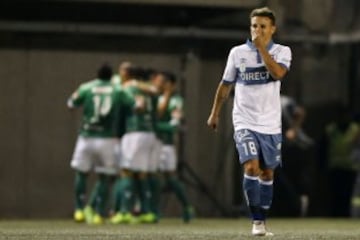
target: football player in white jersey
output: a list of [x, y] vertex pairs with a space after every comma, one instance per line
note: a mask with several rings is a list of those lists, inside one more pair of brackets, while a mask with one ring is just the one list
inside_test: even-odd
[[274, 43], [272, 37], [276, 30], [274, 13], [268, 7], [253, 9], [250, 15], [250, 27], [251, 39], [244, 44], [231, 48], [222, 80], [217, 88], [211, 112], [207, 122], [208, 126], [216, 131], [219, 121], [219, 114], [224, 101], [228, 98], [232, 85], [235, 85], [235, 91], [233, 111], [234, 138], [239, 155], [239, 159], [244, 169], [243, 188], [245, 197], [251, 213], [252, 221], [252, 234], [256, 236], [274, 235], [265, 228], [266, 213], [271, 206], [273, 191], [273, 180], [274, 170], [281, 162], [281, 144], [282, 140], [281, 127], [281, 116], [280, 89], [281, 81], [289, 70], [291, 59], [291, 51], [289, 47]]

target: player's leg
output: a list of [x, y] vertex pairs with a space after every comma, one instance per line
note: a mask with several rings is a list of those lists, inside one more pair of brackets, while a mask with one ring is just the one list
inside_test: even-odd
[[252, 235], [257, 236], [272, 236], [273, 234], [267, 231], [265, 224], [266, 218], [266, 212], [270, 206], [272, 198], [272, 180], [270, 187], [269, 181], [262, 180], [261, 181], [261, 177], [267, 180], [269, 179], [264, 176], [271, 173], [267, 171], [265, 173], [260, 170], [259, 161], [258, 159], [253, 159], [248, 161], [243, 164], [244, 168], [244, 175], [243, 184], [244, 194], [251, 214], [252, 220]]
[[148, 180], [151, 194], [150, 203], [150, 212], [151, 212], [156, 215], [156, 220], [154, 221], [158, 222], [160, 218], [160, 206], [161, 182], [161, 176], [159, 172], [159, 168], [160, 156], [162, 148], [162, 143], [156, 138], [154, 138], [154, 142], [149, 160], [148, 173]]
[[194, 211], [189, 201], [184, 187], [182, 182], [178, 178], [176, 173], [177, 163], [177, 157], [175, 147], [174, 145], [165, 145], [162, 147], [161, 160], [161, 169], [164, 173], [167, 184], [170, 188], [175, 194], [177, 198], [180, 202], [183, 208], [183, 215], [182, 213], [183, 221], [186, 223], [190, 222], [194, 215]]
[[[259, 191], [260, 215], [262, 219], [259, 223], [261, 229], [265, 226], [265, 222], [267, 213], [271, 207], [272, 203], [273, 193], [274, 169], [281, 163], [281, 143], [282, 139], [281, 134], [268, 135], [263, 134], [255, 133], [255, 135], [261, 149], [261, 166], [262, 170], [259, 176]], [[268, 232], [265, 227], [265, 235], [272, 235], [272, 233]]]
[[243, 163], [244, 174], [243, 179], [243, 189], [245, 198], [250, 211], [251, 215], [253, 221], [262, 221], [264, 220], [260, 210], [260, 190], [259, 177], [260, 173], [259, 160], [257, 159], [250, 159]]
[[75, 203], [74, 220], [77, 222], [82, 222], [86, 219], [85, 218], [83, 210], [85, 206], [86, 187], [87, 179], [88, 174], [80, 171], [76, 171], [75, 174], [74, 188], [75, 192]]
[[117, 177], [113, 186], [112, 193], [113, 205], [112, 209], [113, 213], [117, 213], [120, 211], [122, 195], [123, 193], [122, 188], [123, 190], [123, 181], [121, 181], [121, 177], [120, 173]]
[[134, 175], [132, 171], [128, 169], [121, 169], [121, 173], [115, 185], [115, 193], [116, 197], [115, 202], [116, 200], [115, 206], [117, 206], [115, 210], [116, 211], [114, 215], [109, 221], [114, 224], [124, 223], [128, 223], [132, 221], [133, 217], [131, 212], [133, 208], [134, 202], [134, 186], [135, 184]]
[[111, 177], [115, 175], [118, 171], [117, 166], [117, 161], [115, 153], [115, 147], [117, 143], [116, 139], [112, 138], [98, 138], [94, 140], [94, 149], [99, 160], [96, 162], [95, 171], [97, 174], [97, 179], [94, 190], [92, 198], [89, 202], [89, 206], [90, 206], [94, 213], [91, 219], [86, 219], [92, 224], [101, 224], [104, 222], [103, 218], [107, 215], [106, 211], [108, 196], [109, 195], [110, 181]]
[[92, 141], [93, 140], [81, 137], [78, 137], [71, 163], [71, 166], [75, 171], [74, 192], [75, 202], [74, 221], [81, 222], [85, 221], [84, 208], [85, 207], [86, 191], [87, 176], [92, 167], [92, 162], [93, 158], [91, 148]]
[[139, 147], [138, 142], [138, 134], [135, 132], [125, 134], [122, 139], [120, 145], [120, 168], [121, 168], [119, 176], [114, 186], [114, 191], [115, 201], [114, 199], [115, 210], [114, 208], [115, 213], [110, 222], [114, 224], [131, 222], [134, 219], [131, 213], [133, 208], [134, 188], [135, 184], [134, 179], [134, 169], [133, 167]]
[[265, 217], [261, 209], [260, 204], [260, 191], [259, 176], [261, 173], [259, 157], [260, 157], [261, 151], [258, 139], [255, 133], [247, 129], [242, 129], [235, 132], [234, 137], [239, 156], [240, 163], [242, 164], [244, 170], [243, 183], [243, 189], [246, 202], [249, 208], [253, 224], [252, 230], [252, 234], [256, 236], [262, 236], [267, 234], [265, 227]]
[[121, 141], [118, 141], [115, 147], [115, 154], [117, 162], [117, 173], [114, 177], [114, 183], [112, 187], [112, 211], [114, 215], [120, 211], [122, 195], [123, 194], [122, 189], [123, 189], [122, 185], [123, 183], [121, 180], [121, 168], [122, 160], [121, 145]]
[[151, 193], [150, 206], [150, 211], [155, 214], [156, 218], [156, 222], [158, 222], [160, 219], [161, 214], [160, 205], [160, 199], [162, 186], [161, 177], [160, 173], [156, 172], [151, 172], [148, 177], [149, 181], [149, 185]]
[[146, 223], [152, 223], [157, 221], [156, 215], [151, 211], [151, 206], [152, 194], [150, 186], [150, 182], [149, 178], [150, 172], [156, 170], [153, 165], [153, 161], [155, 161], [154, 150], [156, 146], [156, 138], [154, 133], [150, 132], [139, 133], [139, 144], [141, 144], [137, 155], [136, 160], [134, 167], [139, 173], [138, 177], [139, 183], [139, 193], [141, 208], [141, 212], [140, 221]]
[[264, 217], [264, 221], [266, 219], [267, 213], [271, 206], [273, 197], [273, 187], [274, 171], [271, 169], [266, 169], [261, 172], [259, 179], [260, 202], [260, 208], [261, 212]]
[[183, 184], [178, 177], [176, 173], [177, 172], [171, 171], [173, 172], [167, 172], [165, 173], [165, 177], [167, 184], [174, 193], [181, 204], [183, 209], [182, 216], [184, 223], [189, 223], [194, 216], [194, 211], [189, 201]]

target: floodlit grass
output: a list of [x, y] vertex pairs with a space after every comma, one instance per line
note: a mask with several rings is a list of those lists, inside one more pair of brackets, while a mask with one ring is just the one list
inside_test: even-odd
[[332, 219], [271, 219], [268, 224], [269, 229], [276, 235], [273, 237], [251, 237], [250, 232], [251, 223], [246, 219], [195, 219], [191, 224], [183, 224], [180, 219], [163, 219], [160, 223], [148, 225], [113, 225], [107, 224], [100, 226], [91, 226], [84, 224], [78, 224], [71, 221], [44, 220], [24, 221], [0, 221], [0, 239], [29, 240], [27, 239], [41, 240], [45, 239], [50, 240], [63, 240], [74, 239], [78, 240], [91, 239], [111, 240], [116, 239], [125, 240], [129, 239], [140, 240], [144, 239], [165, 240], [188, 240], [192, 239], [211, 240], [249, 239], [264, 238], [270, 238], [279, 240], [283, 240], [297, 239], [301, 240], [310, 239], [316, 240], [329, 239], [345, 240], [356, 239], [360, 239], [360, 220]]

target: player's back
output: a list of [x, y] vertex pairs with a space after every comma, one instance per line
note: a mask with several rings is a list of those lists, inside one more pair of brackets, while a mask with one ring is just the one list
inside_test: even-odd
[[120, 107], [121, 101], [121, 91], [119, 87], [113, 84], [109, 81], [104, 81], [96, 79], [82, 85], [79, 90], [79, 94], [82, 99], [83, 103], [83, 115], [82, 124], [80, 132], [81, 136], [94, 137], [114, 137], [116, 132], [116, 120], [118, 112]]
[[126, 131], [129, 132], [142, 131], [149, 132], [154, 131], [156, 108], [157, 99], [155, 96], [151, 96], [143, 92], [136, 87], [131, 86], [123, 89], [127, 94], [133, 98], [137, 107], [141, 108], [141, 110], [137, 110], [133, 109], [133, 111], [127, 116], [126, 121]]

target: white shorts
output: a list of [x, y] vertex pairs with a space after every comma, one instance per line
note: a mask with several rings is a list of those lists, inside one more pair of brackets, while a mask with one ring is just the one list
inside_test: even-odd
[[118, 142], [117, 139], [113, 138], [85, 137], [79, 136], [76, 145], [74, 153], [72, 159], [71, 163], [71, 167], [76, 170], [84, 172], [88, 172], [93, 169], [98, 173], [113, 174], [117, 174], [118, 168], [117, 159], [115, 155], [115, 147]]
[[163, 145], [162, 148], [160, 156], [160, 162], [159, 167], [161, 171], [167, 171], [171, 172], [176, 170], [177, 166], [177, 159], [176, 150], [174, 145]]
[[156, 143], [156, 138], [154, 132], [130, 132], [132, 133], [127, 133], [122, 137], [121, 146], [121, 165], [120, 163], [121, 168], [137, 171], [144, 172], [148, 172], [149, 168], [150, 158], [153, 153], [154, 146]]
[[148, 171], [149, 172], [153, 173], [159, 170], [160, 159], [162, 148], [162, 142], [156, 138], [155, 137], [155, 141], [149, 158]]

